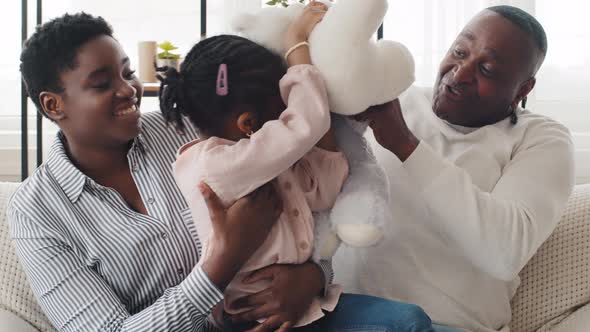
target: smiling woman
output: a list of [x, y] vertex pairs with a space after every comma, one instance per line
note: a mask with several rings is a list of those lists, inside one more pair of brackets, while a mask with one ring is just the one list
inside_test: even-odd
[[[118, 42], [108, 35], [102, 35], [85, 44], [79, 49], [75, 69], [63, 72], [59, 81], [64, 83], [60, 92], [40, 92], [39, 101], [44, 113], [60, 127], [68, 141], [69, 152], [73, 156], [83, 156], [90, 146], [94, 146], [98, 143], [110, 145], [119, 145], [130, 141], [139, 134], [139, 114], [138, 109], [143, 89], [141, 84], [130, 67], [129, 59], [125, 54]], [[87, 159], [83, 157], [78, 159], [78, 165], [86, 170], [83, 165]], [[112, 94], [114, 88], [116, 93]]]
[[[220, 239], [230, 245], [222, 247], [202, 268], [197, 266], [199, 241], [185, 203], [174, 182], [170, 170], [175, 151], [188, 140], [196, 139], [196, 132], [189, 127], [182, 138], [166, 125], [160, 113], [139, 114], [142, 86], [130, 68], [128, 57], [114, 38], [110, 27], [102, 18], [80, 13], [61, 16], [42, 25], [26, 42], [21, 57], [21, 67], [28, 93], [42, 112], [59, 126], [60, 132], [50, 150], [48, 160], [19, 188], [10, 201], [7, 213], [15, 246], [41, 307], [57, 330], [122, 331], [202, 330], [208, 313], [222, 298], [219, 290], [224, 288], [223, 280], [229, 280], [264, 239], [265, 231], [275, 221], [279, 207], [271, 186], [260, 189], [261, 196], [240, 200], [236, 208], [223, 209], [209, 203], [213, 222], [231, 225], [219, 231]], [[210, 193], [207, 202], [217, 202], [216, 194]], [[249, 234], [248, 243], [240, 237]]]

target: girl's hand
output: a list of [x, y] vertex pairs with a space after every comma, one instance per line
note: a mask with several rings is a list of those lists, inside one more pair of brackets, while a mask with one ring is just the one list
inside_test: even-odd
[[322, 20], [328, 8], [325, 4], [315, 1], [311, 1], [305, 8], [302, 14], [293, 21], [290, 25], [285, 36], [285, 49], [288, 49], [297, 44], [304, 41], [307, 41], [316, 24]]

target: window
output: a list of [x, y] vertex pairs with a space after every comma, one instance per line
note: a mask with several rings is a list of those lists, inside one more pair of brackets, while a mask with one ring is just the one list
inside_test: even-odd
[[[21, 102], [21, 83], [18, 64], [21, 47], [21, 1], [10, 1], [2, 5], [5, 16], [0, 22], [0, 29], [5, 32], [3, 40], [4, 47], [2, 52], [0, 52], [0, 89], [2, 97], [2, 103], [0, 103], [0, 144], [3, 148], [0, 152], [0, 181], [11, 180], [15, 180], [14, 175], [20, 174], [20, 124]], [[34, 134], [30, 137], [34, 139]]]

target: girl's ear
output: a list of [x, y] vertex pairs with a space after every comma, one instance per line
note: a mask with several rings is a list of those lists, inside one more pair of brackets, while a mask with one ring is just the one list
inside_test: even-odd
[[258, 119], [253, 112], [243, 112], [238, 116], [236, 124], [239, 130], [245, 135], [249, 137], [251, 135], [258, 129]]

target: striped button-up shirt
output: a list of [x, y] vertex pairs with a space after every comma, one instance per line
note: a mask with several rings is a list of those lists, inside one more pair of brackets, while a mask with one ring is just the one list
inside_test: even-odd
[[[11, 200], [8, 210], [14, 244], [39, 303], [54, 326], [61, 331], [214, 331], [207, 318], [213, 306], [223, 299], [222, 294], [197, 264], [200, 245], [190, 212], [173, 178], [171, 167], [178, 147], [198, 137], [189, 124], [185, 135], [178, 135], [172, 127], [168, 128], [159, 112], [142, 114], [140, 134], [134, 141], [127, 155], [132, 174], [149, 215], [142, 215], [129, 208], [117, 191], [98, 184], [75, 167], [66, 154], [60, 133], [51, 149], [48, 159], [31, 177], [22, 184]], [[321, 266], [329, 283], [333, 277], [330, 262], [323, 262]]]

